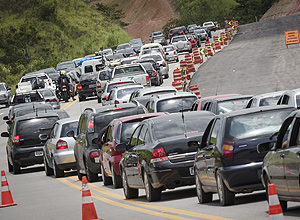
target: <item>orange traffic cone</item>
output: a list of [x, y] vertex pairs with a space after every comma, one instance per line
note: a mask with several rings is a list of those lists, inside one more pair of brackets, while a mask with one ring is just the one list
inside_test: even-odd
[[98, 219], [96, 211], [92, 198], [91, 193], [88, 186], [86, 177], [84, 175], [82, 178], [82, 220], [92, 220], [90, 219], [96, 220]]
[[10, 193], [8, 182], [6, 178], [5, 171], [3, 170], [1, 170], [1, 193], [2, 203], [0, 207], [0, 208], [10, 206], [17, 205], [17, 203], [14, 203], [11, 192]]
[[275, 186], [274, 184], [269, 184], [269, 220], [283, 220], [283, 214], [282, 209], [279, 202], [278, 196], [276, 191]]

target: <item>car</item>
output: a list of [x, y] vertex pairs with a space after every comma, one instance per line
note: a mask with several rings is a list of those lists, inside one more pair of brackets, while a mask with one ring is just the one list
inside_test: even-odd
[[118, 118], [111, 121], [102, 137], [103, 144], [100, 150], [100, 164], [102, 171], [103, 169], [102, 175], [102, 179], [105, 186], [113, 184], [113, 188], [118, 188], [122, 187], [121, 173], [120, 172], [119, 164], [122, 155], [125, 151], [116, 151], [115, 148], [116, 145], [122, 143], [128, 143], [132, 134], [134, 130], [138, 125], [141, 121], [149, 118], [161, 116], [167, 113], [149, 113], [147, 114], [141, 114]]
[[132, 62], [139, 59], [138, 56], [134, 56], [132, 57], [126, 57], [121, 59], [121, 65], [128, 64], [134, 63]]
[[94, 59], [83, 61], [79, 67], [77, 67], [77, 69], [81, 69], [81, 75], [83, 75], [87, 73], [91, 74], [92, 73], [99, 73], [99, 71], [103, 70], [108, 64], [105, 57], [103, 57], [103, 61], [101, 57], [98, 59]]
[[159, 70], [155, 69], [155, 67], [156, 65], [151, 64], [153, 63], [147, 62], [143, 62], [141, 63], [144, 68], [147, 72], [149, 76], [151, 82], [151, 86], [160, 86], [163, 82], [163, 77], [161, 71], [160, 73], [160, 68]]
[[198, 199], [201, 204], [211, 202], [213, 193], [218, 193], [220, 203], [224, 206], [235, 204], [235, 193], [247, 193], [264, 189], [260, 178], [264, 155], [257, 152], [257, 144], [266, 142], [271, 134], [278, 131], [283, 121], [295, 108], [288, 106], [264, 106], [262, 107], [252, 108], [235, 111], [217, 115], [211, 120], [206, 128], [200, 143], [190, 142], [189, 145], [198, 145], [198, 149], [195, 160], [194, 167], [196, 190]]
[[155, 47], [147, 49], [145, 49], [143, 50], [142, 55], [141, 53], [139, 57], [141, 57], [143, 55], [150, 55], [156, 53], [160, 53], [163, 57], [165, 60], [165, 55], [164, 51], [161, 50], [161, 48]]
[[209, 31], [216, 31], [216, 27], [214, 23], [215, 22], [210, 21], [209, 22], [205, 22], [203, 23], [203, 27], [207, 27], [211, 30]]
[[203, 29], [195, 29], [194, 32], [195, 35], [198, 40], [198, 46], [201, 46], [201, 41], [206, 41], [208, 39], [208, 35], [206, 31]]
[[170, 44], [174, 46], [176, 48], [177, 52], [182, 52], [186, 51], [190, 53], [192, 52], [192, 46], [190, 42], [186, 36], [187, 35], [179, 35], [181, 36], [176, 36], [172, 37], [171, 41], [170, 39]]
[[109, 65], [109, 66], [114, 67], [120, 65], [121, 65], [121, 59], [125, 58], [124, 57], [123, 54], [118, 53], [114, 53], [116, 54], [106, 55], [106, 60], [108, 61]]
[[275, 91], [277, 92], [266, 93], [253, 96], [248, 102], [246, 108], [250, 108], [262, 106], [275, 105], [277, 105], [278, 100], [285, 91]]
[[174, 113], [188, 111], [190, 110], [191, 106], [197, 98], [198, 97], [194, 94], [189, 92], [180, 92], [176, 93], [162, 94], [163, 95], [157, 94], [152, 96], [147, 103], [145, 107], [146, 107], [149, 113], [160, 112], [165, 112]]
[[167, 63], [168, 62], [172, 62], [170, 61], [179, 62], [178, 54], [176, 48], [172, 45], [167, 45], [169, 46], [165, 46], [163, 47], [165, 54]]
[[135, 39], [133, 39], [129, 41], [129, 43], [133, 49], [135, 53], [139, 54], [141, 48], [144, 44], [144, 41], [143, 41], [139, 38]]
[[62, 109], [57, 109], [52, 111], [56, 112], [60, 119], [63, 119], [71, 117], [70, 116], [66, 110]]
[[160, 67], [160, 71], [165, 79], [169, 78], [169, 66], [167, 62], [164, 58], [161, 53], [159, 53], [155, 52], [157, 53], [145, 54], [140, 56], [140, 59], [147, 59], [151, 58], [154, 59], [156, 63], [158, 63]]
[[191, 111], [199, 111], [204, 109], [204, 106], [207, 101], [211, 99], [222, 98], [234, 96], [238, 96], [242, 94], [224, 94], [222, 95], [210, 96], [201, 98], [195, 101], [192, 106], [191, 109]]
[[43, 164], [43, 148], [44, 140], [40, 140], [40, 135], [45, 133], [49, 134], [50, 130], [53, 126], [55, 122], [59, 119], [58, 115], [54, 112], [41, 112], [37, 111], [37, 112], [14, 118], [11, 128], [8, 132], [2, 132], [1, 135], [3, 137], [9, 137], [6, 145], [6, 149], [8, 165], [9, 172], [13, 172], [13, 174], [21, 174], [21, 167], [25, 167], [37, 164]]
[[56, 121], [51, 130], [49, 136], [45, 133], [43, 138], [47, 139], [44, 145], [43, 150], [43, 157], [45, 168], [45, 172], [46, 176], [50, 176], [54, 174], [55, 178], [64, 177], [64, 170], [72, 169], [75, 170], [76, 166], [74, 154], [74, 149], [75, 141], [71, 134], [68, 137], [68, 133], [73, 132], [73, 137], [77, 132], [77, 130], [79, 117], [73, 117]]
[[123, 190], [126, 199], [130, 199], [138, 197], [138, 189], [145, 189], [147, 201], [156, 201], [161, 199], [161, 194], [162, 190], [175, 188], [181, 186], [194, 185], [193, 165], [197, 147], [193, 146], [188, 146], [188, 142], [196, 140], [201, 138], [205, 129], [209, 122], [214, 117], [213, 113], [207, 112], [187, 112], [185, 113], [177, 113], [143, 120], [134, 131], [128, 144], [122, 143], [116, 145], [115, 150], [126, 150], [120, 162], [120, 169], [122, 178]]
[[152, 40], [155, 36], [156, 37], [163, 36], [163, 33], [160, 31], [156, 31], [158, 32], [153, 32], [150, 36], [150, 40], [148, 40], [152, 43], [153, 43]]
[[167, 44], [167, 42], [164, 36], [155, 36], [154, 38], [153, 36], [150, 42], [151, 43], [158, 43], [162, 45], [162, 46], [166, 46]]
[[160, 69], [159, 63], [158, 63], [152, 58], [148, 58], [146, 59], [140, 59], [132, 61], [132, 63], [142, 63], [140, 64], [145, 63], [151, 63], [153, 66], [155, 70], [159, 71]]
[[77, 89], [79, 101], [80, 102], [86, 99], [86, 97], [89, 97], [96, 96], [96, 88], [98, 73], [96, 72], [89, 74], [89, 73], [81, 75], [80, 80], [77, 86]]
[[9, 106], [11, 102], [12, 97], [11, 88], [6, 85], [7, 84], [3, 82], [1, 83], [0, 84], [0, 104], [2, 104], [3, 106], [3, 103], [6, 107], [10, 107]]
[[74, 153], [76, 161], [77, 174], [79, 179], [81, 180], [83, 175], [87, 175], [87, 179], [90, 183], [98, 180], [98, 173], [100, 173], [99, 155], [101, 146], [94, 141], [94, 139], [102, 136], [107, 126], [113, 119], [131, 115], [140, 114], [144, 114], [148, 112], [141, 106], [132, 103], [122, 104], [110, 105], [97, 108], [86, 108], [82, 113], [79, 119], [78, 125], [77, 136], [75, 134], [74, 137], [76, 139], [74, 149]]
[[211, 111], [215, 114], [221, 114], [233, 111], [240, 110], [245, 108], [248, 102], [253, 96], [254, 95], [242, 95], [238, 96], [232, 96], [219, 98], [211, 99], [207, 100], [205, 104], [204, 105], [203, 110], [210, 111]]
[[187, 38], [190, 42], [192, 46], [192, 48], [197, 47], [197, 41], [194, 37], [193, 35], [189, 35], [187, 34], [186, 36]]
[[131, 95], [132, 93], [133, 92], [138, 89], [145, 88], [141, 85], [132, 85], [128, 84], [130, 85], [126, 85], [118, 87], [113, 88], [110, 93], [107, 101], [106, 104], [111, 105], [123, 103], [128, 103]]
[[76, 68], [77, 64], [76, 62], [72, 61], [65, 61], [63, 62], [59, 62], [56, 67], [56, 71], [61, 71], [63, 70], [67, 72], [68, 69], [72, 69]]
[[46, 103], [42, 95], [35, 90], [34, 90], [30, 92], [19, 93], [14, 95], [11, 101], [11, 105], [17, 105], [22, 103], [35, 102], [42, 102]]
[[198, 26], [195, 24], [190, 24], [192, 25], [188, 25], [187, 28], [188, 33], [192, 33], [193, 32], [192, 29]]
[[[203, 27], [199, 26], [195, 29], [204, 29], [206, 32], [208, 36], [208, 38], [212, 38], [212, 36], [211, 31], [209, 27], [204, 27], [206, 26]], [[208, 40], [208, 39], [207, 38], [207, 40]]]
[[262, 171], [261, 180], [266, 190], [266, 193], [268, 197], [269, 185], [274, 183], [276, 190], [283, 213], [287, 210], [287, 202], [289, 201], [300, 202], [299, 191], [300, 193], [299, 182], [299, 175], [300, 171], [299, 162], [299, 155], [300, 149], [299, 145], [300, 117], [300, 111], [298, 110], [291, 113], [285, 120], [282, 124], [277, 134], [277, 139], [272, 138], [275, 135], [270, 136], [270, 140], [263, 143], [258, 144], [257, 151], [262, 154], [265, 155], [262, 166]]
[[168, 38], [171, 42], [171, 40], [174, 36], [183, 35], [185, 34], [183, 30], [181, 29], [183, 28], [178, 27], [176, 28], [170, 29], [168, 34]]
[[100, 71], [97, 77], [96, 90], [97, 95], [98, 103], [101, 103], [101, 95], [102, 95], [104, 91], [105, 85], [107, 82], [107, 81], [111, 80], [111, 69], [106, 69], [101, 71]]
[[107, 105], [107, 103], [109, 96], [110, 92], [113, 88], [121, 86], [137, 84], [133, 79], [114, 79], [109, 81], [108, 81], [105, 83], [103, 93], [101, 95], [101, 99], [102, 105]]
[[141, 47], [141, 50], [139, 54], [140, 58], [142, 54], [143, 55], [145, 50], [152, 50], [156, 49], [157, 51], [161, 52], [164, 57], [163, 48], [163, 46], [161, 44], [157, 43], [148, 43], [150, 44], [146, 44]]
[[38, 89], [37, 92], [42, 96], [46, 103], [49, 103], [53, 108], [54, 109], [60, 109], [60, 104], [58, 99], [55, 93], [50, 89]]
[[129, 43], [125, 43], [125, 44], [118, 45], [115, 51], [114, 52], [116, 53], [123, 54], [124, 57], [128, 57], [136, 54], [135, 53], [135, 52]]
[[109, 55], [113, 55], [113, 50], [110, 48], [106, 48], [108, 49], [101, 50], [95, 54], [97, 55], [95, 56], [103, 56], [101, 55], [105, 56]]
[[296, 89], [292, 90], [288, 90], [283, 93], [280, 97], [277, 103], [277, 105], [289, 105], [298, 108], [300, 108], [300, 89]]

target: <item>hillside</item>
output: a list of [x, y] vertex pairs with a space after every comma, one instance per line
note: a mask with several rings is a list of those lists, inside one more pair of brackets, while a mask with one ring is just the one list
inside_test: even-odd
[[166, 24], [169, 19], [173, 18], [177, 18], [180, 16], [176, 12], [171, 0], [150, 0], [152, 1], [146, 0], [101, 0], [100, 2], [104, 4], [119, 4], [119, 6], [124, 12], [126, 17], [122, 20], [130, 25], [126, 27], [127, 32], [134, 38], [141, 38], [147, 42], [148, 42], [150, 36], [153, 31], [157, 31], [161, 30], [162, 32], [162, 27]]
[[298, 0], [280, 0], [280, 1], [273, 5], [264, 15], [260, 20], [261, 21], [267, 20], [293, 14], [298, 13], [300, 12], [300, 1]]

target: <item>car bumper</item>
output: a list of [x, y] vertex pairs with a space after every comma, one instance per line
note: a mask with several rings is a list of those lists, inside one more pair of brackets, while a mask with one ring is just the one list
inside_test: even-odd
[[70, 163], [74, 163], [76, 162], [74, 154], [74, 151], [72, 150], [67, 150], [69, 151], [64, 151], [56, 153], [53, 155], [57, 165], [61, 165]]
[[0, 104], [8, 104], [8, 98], [0, 98]]
[[12, 153], [12, 157], [14, 162], [21, 166], [28, 166], [37, 164], [41, 164], [44, 162], [43, 159], [43, 146], [34, 146], [32, 147], [28, 147], [24, 148], [18, 147], [13, 147]]
[[219, 168], [220, 175], [221, 175], [224, 181], [224, 182], [230, 191], [235, 192], [251, 192], [256, 190], [260, 190], [264, 189], [264, 187], [261, 181], [261, 174], [262, 166], [263, 162], [258, 162], [254, 163], [253, 161], [253, 163], [242, 165], [233, 166], [227, 167], [223, 167]]
[[78, 95], [81, 97], [96, 96], [96, 90], [94, 87], [93, 89], [79, 90], [78, 91]]

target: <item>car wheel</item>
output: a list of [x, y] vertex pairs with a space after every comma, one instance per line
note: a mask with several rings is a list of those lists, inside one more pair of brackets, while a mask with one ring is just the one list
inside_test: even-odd
[[8, 168], [9, 172], [13, 172], [13, 167], [10, 163], [8, 158], [7, 157]]
[[98, 181], [98, 173], [93, 173], [89, 168], [87, 162], [86, 163], [86, 170], [87, 178], [88, 182], [94, 182]]
[[101, 172], [103, 184], [105, 186], [112, 185], [112, 178], [111, 177], [107, 177], [105, 174], [103, 167], [103, 165], [99, 165], [101, 166]]
[[117, 175], [114, 170], [113, 165], [111, 165], [112, 178], [112, 182], [113, 186], [115, 189], [123, 187], [122, 186], [122, 181], [121, 176]]
[[13, 161], [13, 174], [20, 174], [21, 172], [21, 168], [18, 164]]
[[203, 187], [202, 189], [202, 184], [198, 175], [195, 174], [195, 178], [196, 190], [197, 196], [200, 204], [212, 202], [212, 193], [208, 193], [204, 192]]
[[57, 165], [54, 159], [53, 158], [53, 162], [51, 163], [53, 163], [53, 167], [54, 175], [56, 178], [59, 178], [64, 176], [64, 170], [60, 169]]
[[44, 161], [45, 172], [46, 176], [50, 176], [54, 174], [54, 172], [52, 168], [50, 168], [48, 163], [45, 157], [46, 156], [43, 157]]
[[134, 189], [129, 187], [128, 185], [127, 178], [126, 174], [124, 170], [122, 170], [122, 179], [123, 191], [126, 198], [126, 199], [130, 199], [137, 198], [138, 196], [138, 189]]
[[158, 201], [161, 200], [161, 191], [162, 190], [158, 189], [153, 188], [150, 182], [147, 174], [145, 170], [144, 172], [144, 184], [147, 200], [150, 202], [154, 201]]
[[101, 96], [100, 98], [98, 97], [97, 97], [98, 101], [98, 103], [101, 103]]
[[217, 174], [217, 187], [220, 203], [224, 206], [233, 205], [235, 201], [235, 193], [234, 193], [230, 191], [229, 190], [224, 183], [223, 179], [222, 178], [218, 172]]

